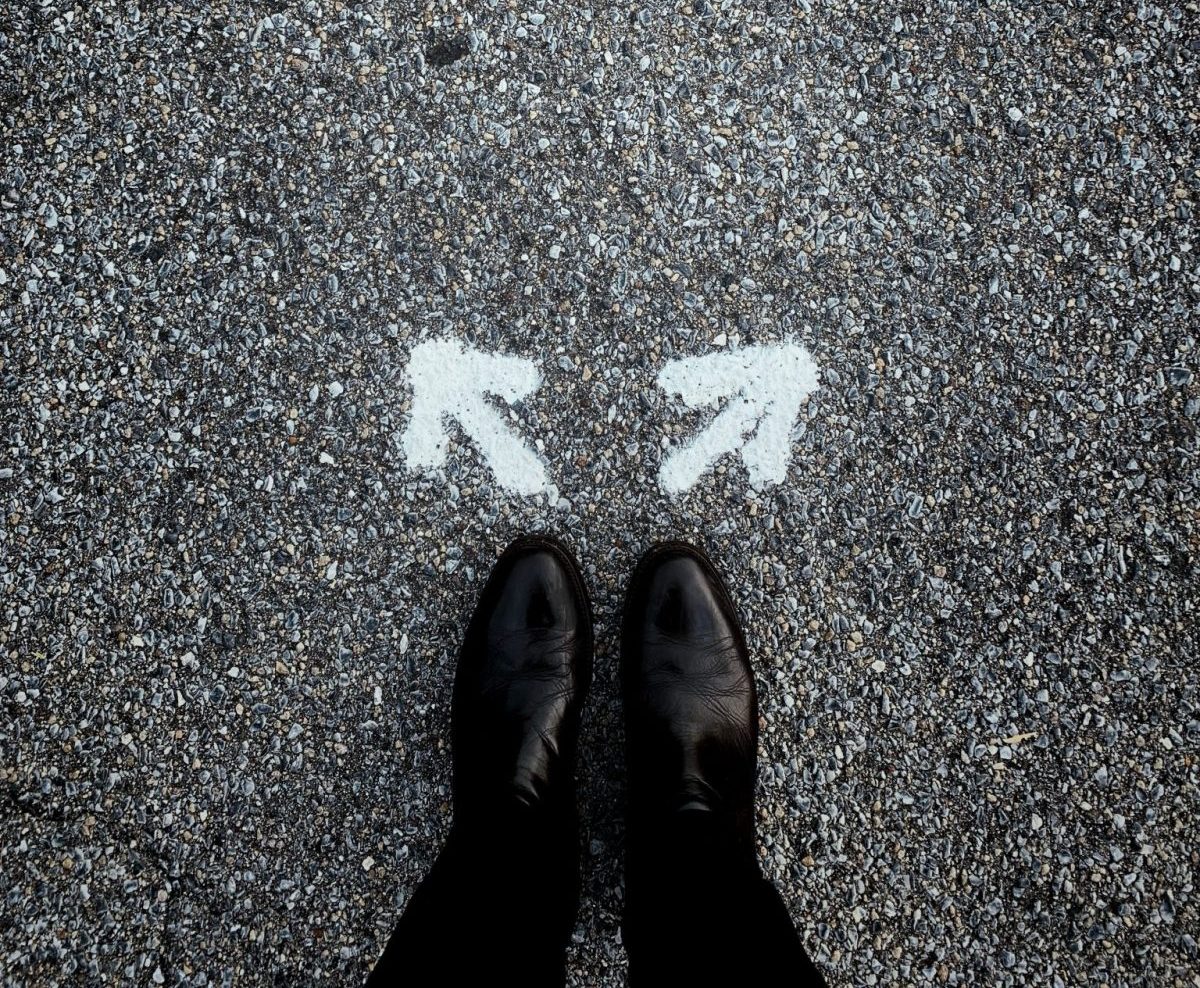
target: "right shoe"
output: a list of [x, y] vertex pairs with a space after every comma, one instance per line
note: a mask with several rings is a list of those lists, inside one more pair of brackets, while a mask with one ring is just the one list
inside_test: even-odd
[[714, 565], [701, 550], [680, 541], [654, 545], [641, 559], [630, 582], [625, 602], [621, 648], [622, 690], [625, 710], [629, 798], [627, 815], [628, 879], [636, 881], [640, 855], [654, 855], [653, 846], [671, 842], [673, 833], [700, 824], [745, 861], [754, 860], [754, 803], [758, 730], [757, 697], [746, 645], [734, 605]]

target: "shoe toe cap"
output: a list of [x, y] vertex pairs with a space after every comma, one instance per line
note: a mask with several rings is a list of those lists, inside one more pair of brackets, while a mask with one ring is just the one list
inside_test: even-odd
[[500, 563], [492, 578], [494, 589], [494, 602], [490, 608], [489, 623], [493, 629], [511, 631], [537, 629], [573, 632], [583, 626], [586, 620], [586, 609], [572, 565], [558, 550], [536, 542], [515, 546]]
[[699, 644], [737, 636], [737, 617], [718, 576], [696, 551], [682, 545], [662, 547], [652, 555], [637, 576], [630, 595], [632, 631], [644, 639], [665, 636]]

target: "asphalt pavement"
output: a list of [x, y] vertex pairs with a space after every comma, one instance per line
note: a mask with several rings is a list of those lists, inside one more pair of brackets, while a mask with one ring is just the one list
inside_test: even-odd
[[[0, 8], [0, 972], [4, 985], [359, 985], [449, 827], [449, 701], [455, 651], [473, 599], [506, 541], [527, 530], [559, 534], [582, 560], [598, 620], [596, 673], [582, 748], [585, 892], [570, 956], [572, 986], [621, 986], [622, 727], [614, 646], [625, 579], [656, 538], [694, 539], [719, 562], [744, 617], [761, 693], [759, 853], [830, 985], [1200, 986], [1198, 562], [1200, 11], [1195, 3], [735, 0], [600, 6], [561, 2], [80, 3], [8, 0]], [[816, 386], [754, 453], [745, 421], [685, 468], [665, 465], [739, 399], [736, 388], [706, 405], [673, 370], [721, 354], [802, 353], [815, 369]], [[510, 356], [508, 384], [453, 416], [414, 413], [413, 353]], [[489, 461], [488, 441], [526, 452]], [[446, 432], [411, 438], [418, 418]]]

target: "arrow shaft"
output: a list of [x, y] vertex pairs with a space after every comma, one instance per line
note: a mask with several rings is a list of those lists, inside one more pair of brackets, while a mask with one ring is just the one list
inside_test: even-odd
[[690, 442], [670, 453], [665, 459], [660, 469], [660, 483], [667, 492], [679, 493], [692, 487], [721, 454], [738, 449], [744, 435], [752, 429], [762, 413], [762, 409], [753, 401], [742, 395], [735, 395], [703, 431]]
[[548, 482], [544, 465], [534, 452], [514, 434], [499, 412], [481, 397], [471, 396], [463, 401], [454, 414], [464, 429], [474, 440], [499, 484], [518, 493], [533, 494], [546, 490]]

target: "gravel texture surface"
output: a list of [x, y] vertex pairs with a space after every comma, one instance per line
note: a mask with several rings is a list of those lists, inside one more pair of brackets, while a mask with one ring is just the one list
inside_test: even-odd
[[[1199, 986], [1198, 433], [1200, 14], [1197, 3], [706, 0], [606, 7], [514, 0], [453, 4], [339, 0], [277, 5], [6, 0], [0, 8], [0, 973], [8, 986], [358, 984], [448, 829], [449, 693], [458, 635], [489, 565], [512, 535], [534, 528], [560, 533], [583, 559], [598, 618], [597, 674], [583, 744], [585, 895], [571, 956], [573, 985], [621, 985], [622, 732], [613, 649], [624, 579], [656, 537], [694, 538], [725, 567], [755, 651], [762, 701], [760, 851], [831, 985]], [[734, 456], [679, 499], [656, 487], [662, 455], [706, 421], [653, 386], [669, 359], [792, 337], [811, 349], [823, 381], [799, 419], [787, 481], [754, 494]], [[407, 471], [397, 443], [412, 396], [403, 370], [412, 343], [440, 335], [538, 360], [543, 386], [514, 409], [514, 426], [541, 449], [558, 490], [525, 499], [500, 492], [461, 433], [442, 476]]]

